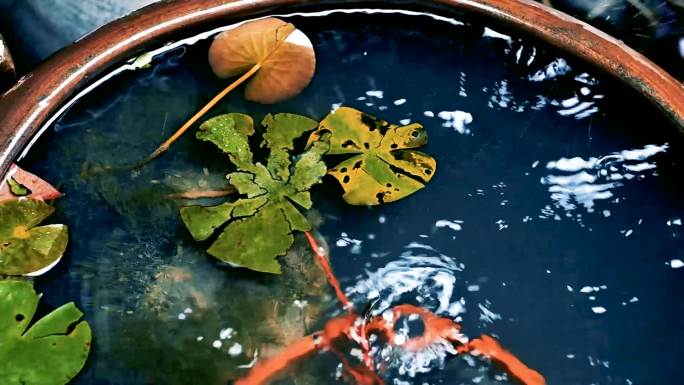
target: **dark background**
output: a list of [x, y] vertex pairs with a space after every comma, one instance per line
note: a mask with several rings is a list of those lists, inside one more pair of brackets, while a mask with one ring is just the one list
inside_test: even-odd
[[[133, 10], [156, 0], [0, 0], [0, 32], [8, 42], [20, 74], [26, 73], [54, 52], [100, 26]], [[680, 80], [684, 78], [684, 0], [542, 0], [545, 4], [579, 18], [621, 39], [653, 60]]]

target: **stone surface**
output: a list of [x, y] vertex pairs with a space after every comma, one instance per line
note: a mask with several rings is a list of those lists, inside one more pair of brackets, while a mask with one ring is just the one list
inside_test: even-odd
[[157, 0], [0, 0], [0, 33], [4, 34], [13, 52], [19, 73], [25, 73], [54, 52], [112, 20], [123, 16], [134, 10], [154, 2]]

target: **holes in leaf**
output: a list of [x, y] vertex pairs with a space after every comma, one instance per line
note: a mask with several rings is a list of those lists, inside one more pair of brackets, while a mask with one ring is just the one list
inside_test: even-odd
[[376, 129], [377, 129], [376, 121], [378, 121], [376, 119], [362, 112], [361, 117], [361, 121], [364, 125], [368, 127], [369, 131], [372, 132]]
[[386, 183], [386, 187], [391, 188], [392, 186], [392, 184], [390, 183]]
[[389, 146], [393, 149], [394, 149], [398, 148], [398, 144], [394, 143]]
[[25, 318], [26, 317], [22, 314], [16, 314], [15, 319], [18, 322], [22, 322]]
[[365, 142], [367, 143], [364, 143], [364, 145], [365, 149], [369, 149], [370, 148], [369, 143]]
[[432, 172], [432, 170], [430, 169], [425, 169], [425, 171], [424, 171], [426, 175], [430, 175]]
[[340, 172], [345, 173], [347, 172], [347, 168], [345, 167], [344, 167], [340, 169]]
[[358, 161], [354, 164], [353, 168], [355, 169], [359, 169], [362, 165], [362, 161]]
[[414, 139], [419, 137], [420, 133], [416, 130], [415, 130], [411, 132], [411, 137], [414, 138]]
[[345, 177], [344, 175], [343, 182], [344, 184], [345, 182], [345, 184], [349, 182], [350, 180], [350, 178], [347, 174]]

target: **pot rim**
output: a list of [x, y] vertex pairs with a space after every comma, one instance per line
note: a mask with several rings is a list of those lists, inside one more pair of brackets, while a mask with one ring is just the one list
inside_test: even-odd
[[[313, 3], [307, 0], [186, 0], [182, 1], [165, 1], [152, 4], [104, 26], [58, 52], [30, 73], [20, 79], [17, 84], [0, 97], [0, 175], [4, 175], [15, 158], [41, 127], [73, 94], [105, 70], [156, 42], [185, 30], [197, 29], [203, 25], [224, 20], [229, 23], [250, 17], [259, 16], [283, 7], [291, 8]], [[388, 5], [402, 8], [408, 5], [419, 5], [423, 8], [471, 13], [503, 23], [527, 33], [598, 67], [635, 89], [656, 105], [684, 132], [684, 85], [658, 66], [622, 42], [575, 18], [530, 0], [414, 0], [410, 1], [388, 1]], [[326, 6], [370, 5], [369, 1], [328, 0], [324, 2], [314, 2]]]

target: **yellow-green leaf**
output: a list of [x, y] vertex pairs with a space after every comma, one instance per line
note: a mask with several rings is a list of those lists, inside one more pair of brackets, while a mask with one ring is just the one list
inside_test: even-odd
[[328, 173], [337, 179], [345, 191], [344, 198], [347, 203], [354, 205], [374, 205], [396, 201], [409, 195], [424, 187], [434, 175], [436, 168], [436, 160], [430, 156], [412, 149], [427, 144], [427, 131], [418, 123], [401, 126], [393, 125], [349, 107], [340, 107], [321, 122], [317, 130], [312, 133], [309, 139], [310, 147], [324, 136], [329, 136], [330, 147], [327, 154], [356, 154], [331, 169]]
[[37, 226], [54, 212], [54, 208], [43, 201], [25, 198], [0, 203], [0, 274], [9, 275], [36, 275], [42, 273], [48, 268], [54, 265], [62, 256], [66, 248], [68, 239], [67, 227], [61, 224]]

